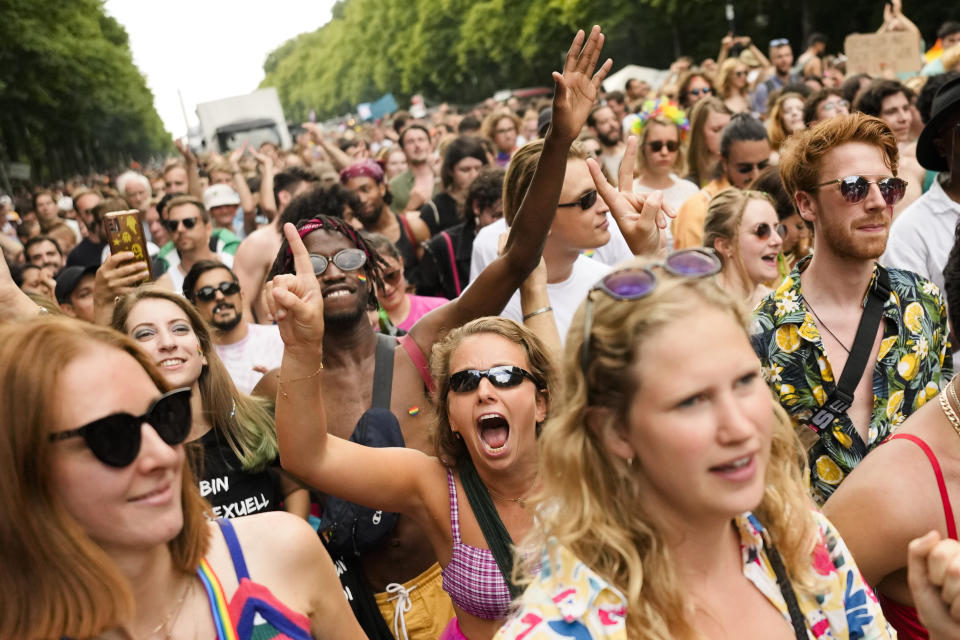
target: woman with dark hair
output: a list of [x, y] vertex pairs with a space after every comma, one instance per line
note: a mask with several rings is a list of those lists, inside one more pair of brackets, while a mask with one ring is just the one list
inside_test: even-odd
[[215, 638], [222, 640], [337, 638], [359, 640], [363, 636], [343, 597], [333, 565], [311, 528], [300, 519], [283, 513], [265, 513], [229, 521], [209, 521], [212, 512], [196, 487], [184, 443], [191, 430], [191, 389], [174, 387], [132, 339], [106, 328], [65, 318], [35, 318], [28, 322], [0, 326], [0, 479], [0, 563], [4, 573], [0, 585], [0, 638]]
[[443, 190], [438, 193], [428, 202], [420, 208], [420, 217], [428, 228], [431, 238], [443, 230], [462, 222], [461, 211], [470, 184], [482, 168], [487, 165], [487, 154], [482, 144], [476, 138], [462, 136], [453, 140], [446, 148], [440, 174]]
[[227, 518], [284, 508], [306, 518], [309, 507], [307, 492], [285, 476], [278, 466], [278, 452], [271, 402], [257, 396], [249, 396], [238, 391], [215, 350], [209, 328], [193, 305], [183, 297], [154, 286], [144, 286], [120, 298], [114, 306], [112, 328], [132, 337], [148, 355], [172, 386], [193, 389], [191, 401], [192, 429], [187, 441], [197, 443], [202, 450], [203, 463], [197, 474], [202, 495], [210, 502], [217, 516]]
[[678, 98], [678, 102], [683, 109], [688, 111], [698, 102], [703, 99], [716, 95], [716, 90], [710, 76], [702, 71], [695, 69], [686, 73], [679, 81]]

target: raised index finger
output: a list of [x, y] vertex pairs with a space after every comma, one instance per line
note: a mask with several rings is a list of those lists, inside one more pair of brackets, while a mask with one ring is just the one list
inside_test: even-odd
[[636, 135], [630, 135], [627, 140], [625, 150], [621, 162], [619, 170], [618, 181], [619, 191], [633, 192], [634, 169], [637, 155], [638, 139]]
[[313, 269], [308, 252], [300, 236], [296, 227], [291, 223], [285, 223], [283, 230], [293, 257], [295, 272], [297, 276], [308, 275], [313, 276]]

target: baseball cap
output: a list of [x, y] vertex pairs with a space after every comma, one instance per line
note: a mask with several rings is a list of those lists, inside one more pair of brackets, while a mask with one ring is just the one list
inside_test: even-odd
[[95, 273], [99, 267], [90, 265], [88, 266], [73, 266], [64, 268], [56, 277], [55, 294], [58, 303], [66, 303], [70, 302], [70, 297], [85, 275]]
[[203, 198], [204, 207], [209, 211], [211, 208], [228, 205], [240, 205], [240, 197], [233, 188], [226, 184], [216, 184], [209, 187], [204, 191]]

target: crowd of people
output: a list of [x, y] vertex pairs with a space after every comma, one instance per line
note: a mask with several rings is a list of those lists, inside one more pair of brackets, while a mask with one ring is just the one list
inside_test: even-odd
[[[660, 86], [632, 77], [622, 91], [603, 89], [613, 61], [603, 59], [600, 27], [575, 35], [549, 99], [490, 101], [459, 112], [444, 105], [419, 118], [404, 110], [376, 123], [330, 130], [308, 122], [291, 150], [267, 143], [218, 155], [178, 144], [179, 156], [157, 167], [75, 179], [0, 197], [0, 493], [6, 517], [0, 520], [0, 638], [371, 638], [382, 640], [593, 638], [960, 638], [960, 545], [951, 498], [960, 492], [960, 399], [953, 376], [960, 294], [960, 22], [946, 21], [936, 35], [944, 53], [914, 78], [850, 74], [817, 33], [802, 52], [780, 37], [763, 50], [744, 35], [723, 38], [717, 60], [677, 59]], [[881, 29], [916, 29], [894, 2]]]

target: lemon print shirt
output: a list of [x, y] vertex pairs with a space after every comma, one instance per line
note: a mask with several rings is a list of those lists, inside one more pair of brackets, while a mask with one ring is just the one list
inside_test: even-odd
[[[805, 305], [801, 289], [800, 274], [810, 262], [808, 257], [799, 262], [779, 287], [768, 295], [755, 309], [752, 342], [763, 366], [764, 377], [796, 425], [801, 428], [801, 440], [814, 443], [808, 448], [814, 497], [821, 505], [860, 460], [851, 446], [855, 429], [846, 414], [835, 420], [832, 429], [821, 438], [809, 437], [808, 422], [814, 411], [824, 404], [836, 387], [835, 375], [828, 361], [815, 320]], [[903, 420], [937, 394], [941, 384], [951, 380], [949, 361], [943, 366], [948, 347], [947, 317], [944, 300], [937, 286], [910, 271], [888, 269], [892, 293], [883, 310], [883, 337], [873, 372], [873, 409], [866, 446], [867, 452], [884, 441]]]

